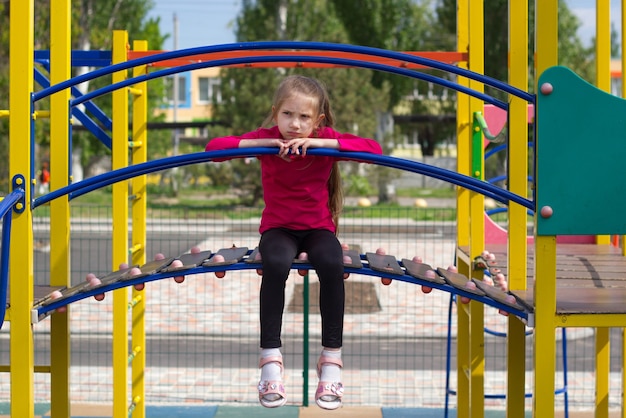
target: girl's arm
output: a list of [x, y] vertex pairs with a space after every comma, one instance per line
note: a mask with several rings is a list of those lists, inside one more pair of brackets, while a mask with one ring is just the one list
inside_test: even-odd
[[277, 128], [268, 129], [260, 128], [259, 129], [240, 135], [227, 136], [214, 138], [206, 145], [205, 150], [210, 151], [239, 148], [262, 147], [277, 147], [280, 143], [279, 137], [277, 133]]

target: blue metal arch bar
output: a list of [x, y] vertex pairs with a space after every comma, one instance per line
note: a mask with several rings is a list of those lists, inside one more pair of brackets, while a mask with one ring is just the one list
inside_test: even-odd
[[[73, 199], [86, 193], [105, 186], [142, 175], [171, 168], [229, 158], [246, 157], [253, 157], [259, 155], [275, 154], [279, 151], [275, 148], [240, 148], [226, 150], [194, 153], [154, 160], [112, 171], [80, 181], [37, 198], [33, 202], [33, 209], [59, 197], [66, 195]], [[534, 202], [496, 186], [453, 171], [444, 169], [419, 162], [389, 156], [358, 152], [343, 152], [335, 150], [319, 148], [307, 150], [308, 154], [313, 155], [334, 157], [341, 160], [348, 160], [366, 162], [425, 175], [455, 184], [484, 195], [507, 205], [512, 201], [534, 211]]]
[[211, 67], [220, 67], [243, 64], [263, 62], [313, 62], [365, 68], [402, 75], [427, 81], [470, 95], [508, 112], [508, 104], [493, 97], [445, 79], [416, 71], [383, 64], [373, 63], [360, 60], [326, 57], [294, 56], [282, 56], [278, 55], [270, 57], [254, 57], [232, 58], [195, 63], [154, 72], [149, 74], [127, 79], [117, 83], [100, 88], [75, 99], [71, 101], [71, 106], [76, 106], [87, 101], [121, 88], [126, 87], [142, 82], [178, 73]]
[[132, 60], [96, 70], [50, 87], [34, 94], [32, 99], [36, 101], [69, 87], [106, 75], [119, 71], [129, 69], [141, 65], [147, 65], [151, 63], [201, 54], [242, 50], [271, 50], [275, 49], [304, 50], [318, 50], [347, 52], [392, 59], [414, 63], [474, 80], [521, 98], [530, 103], [535, 103], [535, 96], [529, 93], [487, 76], [434, 60], [404, 53], [369, 47], [341, 44], [318, 42], [277, 41], [267, 41], [265, 42], [249, 42], [198, 47], [166, 52]]

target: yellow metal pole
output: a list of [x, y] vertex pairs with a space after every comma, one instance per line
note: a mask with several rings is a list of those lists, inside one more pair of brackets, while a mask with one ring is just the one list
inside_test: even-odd
[[[626, 69], [626, 54], [622, 52], [621, 57], [621, 97], [626, 99], [626, 75], [624, 69]], [[626, 0], [621, 0], [621, 27], [626, 29]], [[626, 256], [626, 235], [621, 235], [621, 245], [622, 255]], [[622, 29], [621, 34], [621, 45], [626, 45], [626, 31]], [[626, 363], [626, 360], [623, 355], [624, 362]], [[626, 383], [626, 378], [622, 380]], [[624, 405], [624, 402], [621, 403]]]
[[22, 212], [13, 214], [11, 238], [11, 251], [9, 263], [11, 314], [10, 341], [11, 386], [11, 417], [32, 418], [34, 414], [34, 345], [30, 311], [33, 304], [33, 248], [32, 215], [29, 203], [31, 198], [31, 142], [31, 93], [33, 92], [34, 0], [24, 0], [11, 3], [10, 30], [9, 97], [10, 114], [9, 127], [9, 175], [14, 188], [25, 188], [25, 204], [20, 205]]
[[608, 418], [609, 414], [609, 381], [610, 359], [610, 328], [606, 327], [595, 327], [596, 335], [596, 345], [595, 349], [596, 357], [596, 387], [595, 418]]
[[[621, 53], [621, 97], [626, 99], [626, 53]], [[622, 329], [622, 386], [626, 381], [626, 329]], [[626, 0], [621, 0], [621, 27], [626, 29]], [[622, 390], [622, 395], [621, 406], [622, 404], [621, 414], [622, 418], [626, 418], [626, 391]], [[621, 249], [622, 255], [626, 256], [626, 236], [622, 235], [621, 238]], [[622, 30], [621, 37], [621, 45], [626, 45], [626, 30]]]
[[[133, 300], [140, 297], [140, 302], [132, 307], [132, 347], [142, 347], [133, 360], [132, 367], [132, 398], [140, 400], [133, 413], [133, 418], [145, 418], [145, 367], [146, 363], [145, 352], [146, 337], [145, 322], [146, 290], [138, 291], [133, 288]], [[147, 210], [146, 175], [132, 179], [132, 194], [133, 198], [132, 205], [132, 244], [138, 249], [132, 253], [132, 264], [143, 265], [146, 261], [145, 251], [147, 240], [146, 222], [147, 218]], [[133, 128], [132, 137], [133, 143], [141, 144], [132, 148], [132, 163], [137, 164], [147, 161], [147, 120], [148, 106], [147, 82], [141, 82], [132, 90], [136, 93], [132, 99], [133, 115]], [[132, 48], [136, 51], [146, 51], [148, 46], [146, 41], [135, 41]], [[133, 77], [147, 74], [147, 65], [134, 68]]]
[[[469, 313], [467, 307], [457, 303], [457, 363], [456, 367], [457, 377], [457, 415], [468, 417], [470, 412], [470, 389], [468, 372], [470, 365], [470, 358], [469, 351], [465, 349], [469, 346]], [[469, 96], [457, 92], [457, 171], [461, 174], [470, 175], [470, 159], [469, 161], [471, 138], [471, 114], [469, 110]], [[457, 246], [469, 246], [469, 190], [457, 187]], [[469, 53], [469, 0], [457, 0], [457, 48], [459, 52]], [[460, 273], [470, 276], [469, 267], [457, 257], [457, 264]], [[458, 83], [469, 88], [469, 81], [465, 78], [459, 78]], [[468, 69], [469, 62], [461, 62], [458, 67]]]
[[[610, 62], [611, 60], [610, 17], [610, 4], [609, 0], [596, 0], [596, 86], [600, 89], [606, 92], [611, 92]], [[610, 342], [609, 327], [596, 328], [595, 338], [596, 356], [596, 396], [595, 415], [599, 418], [604, 418], [608, 417], [608, 407], [610, 363]], [[610, 245], [610, 235], [600, 235], [595, 238], [598, 245]]]
[[[470, 381], [470, 397], [471, 417], [478, 418], [484, 417], [484, 370], [485, 366], [484, 355], [484, 305], [472, 300], [470, 304], [470, 342], [471, 358]], [[469, 57], [469, 69], [475, 73], [484, 74], [484, 5], [482, 1], [472, 1], [469, 13], [469, 49], [471, 53]], [[470, 260], [481, 254], [484, 249], [484, 195], [470, 191]], [[484, 168], [483, 148], [481, 143], [478, 147], [480, 168], [478, 173], [472, 171], [471, 176], [482, 179]], [[469, 111], [472, 118], [474, 113], [483, 110], [483, 102], [475, 98], [470, 98]], [[484, 92], [484, 85], [479, 82], [470, 80], [469, 86], [472, 90]], [[472, 277], [482, 279], [482, 271], [474, 271], [473, 266], [470, 266]], [[473, 152], [464, 159], [471, 161]]]
[[[622, 385], [626, 384], [626, 329], [622, 327]], [[622, 8], [621, 20], [622, 34], [621, 45], [626, 45], [626, 31], [622, 30], [626, 27], [626, 0], [621, 0]], [[622, 98], [626, 98], [626, 70], [626, 54], [622, 53], [621, 77], [622, 79]], [[626, 391], [622, 390], [622, 418], [626, 418]], [[626, 236], [622, 235], [621, 239], [622, 251], [622, 255], [626, 256]]]
[[[535, 279], [534, 291], [535, 311], [535, 327], [533, 341], [534, 363], [533, 402], [533, 417], [554, 417], [554, 396], [555, 385], [554, 380], [556, 365], [555, 315], [556, 311], [556, 238], [552, 236], [535, 236]], [[535, 3], [536, 23], [535, 45], [536, 57], [535, 79], [536, 81], [547, 68], [558, 64], [558, 0], [546, 0]], [[536, 153], [541, 151], [536, 147]], [[537, 85], [535, 91], [540, 90]], [[537, 188], [542, 187], [537, 183]], [[537, 138], [538, 143], [542, 140]]]
[[[70, 399], [69, 395], [70, 379], [70, 320], [69, 311], [62, 313], [55, 313], [51, 318], [50, 338], [51, 390], [51, 414], [55, 417], [70, 417]], [[51, 111], [50, 118], [50, 126], [51, 191], [67, 186], [69, 179], [69, 110], [70, 90], [66, 89], [53, 95], [50, 100]], [[70, 287], [70, 214], [68, 197], [64, 196], [50, 202], [50, 285]], [[51, 0], [50, 5], [51, 20], [50, 77], [52, 85], [68, 80], [71, 76], [71, 0]]]
[[548, 68], [558, 64], [558, 0], [546, 0], [538, 2], [535, 7], [535, 20], [536, 24], [535, 45], [535, 80], [538, 80], [541, 74]]
[[[524, 197], [528, 196], [528, 104], [522, 99], [510, 96], [508, 160], [509, 170], [508, 187], [511, 192]], [[509, 316], [507, 338], [507, 418], [523, 418], [525, 413], [525, 348], [526, 344], [525, 325], [516, 316]], [[528, 23], [529, 19], [528, 8], [528, 0], [509, 1], [509, 84], [523, 90], [528, 90]], [[525, 290], [527, 286], [527, 217], [526, 208], [512, 202], [509, 206], [508, 227], [508, 241], [507, 262], [509, 287], [513, 290]]]
[[[124, 418], [128, 416], [128, 398], [127, 394], [128, 376], [128, 333], [129, 329], [127, 320], [128, 300], [128, 289], [122, 288], [113, 292], [113, 414], [113, 418]], [[113, 195], [112, 220], [113, 227], [112, 270], [117, 270], [120, 264], [128, 262], [128, 184], [126, 180], [113, 184]], [[126, 89], [119, 89], [113, 92], [112, 166], [113, 170], [128, 166], [128, 93]], [[127, 61], [128, 35], [126, 31], [113, 31], [113, 64]], [[127, 71], [121, 71], [113, 74], [112, 79], [113, 83], [121, 82], [127, 78]]]
[[[610, 0], [596, 0], [596, 86], [603, 91], [611, 93], [611, 73], [610, 69], [611, 57], [611, 39], [610, 4]], [[597, 244], [606, 245], [611, 245], [611, 235], [598, 235], [596, 239]]]
[[556, 238], [552, 236], [535, 236], [535, 277], [541, 280], [535, 280], [534, 293], [535, 308], [534, 351], [533, 361], [534, 369], [533, 417], [538, 418], [554, 417], [554, 404], [556, 357], [555, 325], [556, 299]]
[[[461, 174], [470, 176], [470, 159], [469, 161], [471, 138], [471, 125], [472, 117], [469, 108], [469, 96], [462, 93], [457, 93], [457, 171]], [[469, 245], [469, 190], [457, 186], [457, 246], [465, 246]], [[457, 51], [469, 54], [469, 0], [457, 0]], [[458, 83], [463, 86], [469, 87], [469, 83], [468, 79], [459, 77]], [[460, 68], [469, 69], [468, 62], [462, 62], [458, 64]]]
[[[457, 392], [457, 416], [462, 417], [470, 417], [471, 409], [471, 402], [470, 398], [471, 390], [470, 376], [471, 374], [471, 352], [470, 347], [471, 343], [470, 332], [470, 310], [469, 305], [460, 303], [457, 297]], [[469, 268], [458, 271], [469, 271]]]

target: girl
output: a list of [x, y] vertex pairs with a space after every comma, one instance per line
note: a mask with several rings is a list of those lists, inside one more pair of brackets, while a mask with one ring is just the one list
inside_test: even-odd
[[265, 204], [259, 231], [261, 235], [259, 249], [262, 259], [263, 272], [260, 293], [261, 356], [260, 360], [261, 376], [258, 388], [260, 403], [266, 407], [278, 407], [286, 404], [286, 392], [282, 382], [283, 362], [280, 350], [282, 319], [285, 302], [285, 287], [292, 263], [298, 254], [306, 253], [320, 280], [320, 307], [322, 322], [322, 351], [317, 366], [319, 381], [315, 401], [321, 408], [332, 409], [340, 408], [343, 389], [341, 382], [341, 354], [345, 297], [343, 278], [343, 252], [336, 235], [338, 219], [342, 206], [342, 192], [337, 161], [330, 157], [309, 156], [306, 151], [311, 148], [326, 148], [382, 154], [382, 149], [376, 141], [338, 132], [332, 128], [334, 121], [327, 92], [320, 82], [311, 78], [296, 75], [284, 78], [275, 93], [271, 113], [266, 122], [276, 124], [270, 128], [263, 128], [238, 136], [231, 136], [213, 139], [206, 146], [206, 151], [251, 147], [277, 147], [278, 155], [259, 155]]

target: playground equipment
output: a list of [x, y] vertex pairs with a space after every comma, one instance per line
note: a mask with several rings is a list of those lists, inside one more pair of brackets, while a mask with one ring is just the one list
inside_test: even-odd
[[[457, 90], [458, 174], [386, 156], [370, 162], [425, 174], [459, 185], [457, 212], [458, 240], [457, 256], [458, 276], [438, 269], [435, 283], [410, 270], [415, 266], [403, 259], [394, 273], [377, 270], [369, 257], [362, 258], [363, 268], [347, 267], [347, 271], [407, 281], [462, 295], [473, 300], [458, 309], [458, 346], [466, 347], [458, 356], [457, 416], [484, 417], [484, 361], [483, 344], [484, 304], [510, 312], [507, 336], [507, 416], [524, 417], [524, 353], [526, 325], [534, 327], [533, 344], [534, 355], [533, 416], [554, 416], [555, 328], [596, 327], [596, 415], [608, 415], [608, 327], [626, 327], [624, 274], [626, 266], [623, 250], [608, 246], [607, 234], [624, 234], [626, 229], [619, 213], [605, 209], [623, 205], [623, 178], [619, 165], [624, 149], [619, 122], [626, 109], [626, 102], [601, 91], [609, 89], [600, 81], [598, 90], [564, 68], [557, 67], [557, 0], [536, 2], [536, 38], [543, 41], [536, 47], [537, 97], [527, 93], [528, 3], [521, 1], [510, 5], [510, 85], [486, 78], [483, 74], [483, 3], [458, 2], [458, 48], [465, 60], [454, 66], [414, 55], [345, 45], [287, 42], [226, 45], [150, 55], [144, 42], [133, 42], [133, 49], [147, 55], [130, 60], [126, 33], [115, 31], [110, 65], [70, 81], [69, 1], [56, 0], [51, 3], [50, 87], [33, 94], [33, 0], [11, 4], [10, 170], [12, 192], [2, 205], [3, 233], [11, 233], [9, 247], [3, 239], [1, 283], [10, 271], [9, 309], [5, 318], [11, 322], [11, 416], [33, 417], [33, 323], [64, 304], [105, 291], [113, 291], [115, 324], [113, 335], [114, 399], [114, 416], [143, 416], [143, 369], [146, 363], [141, 351], [133, 352], [133, 389], [130, 400], [126, 389], [128, 357], [127, 286], [168, 277], [176, 273], [159, 271], [136, 279], [119, 275], [120, 280], [52, 302], [33, 290], [33, 261], [32, 210], [49, 201], [51, 212], [51, 286], [63, 289], [69, 287], [69, 200], [104, 185], [113, 184], [113, 272], [126, 260], [131, 249], [131, 265], [145, 266], [145, 180], [142, 176], [157, 169], [146, 162], [146, 80], [207, 66], [248, 65], [283, 65], [288, 62], [354, 66], [425, 79]], [[108, 92], [113, 94], [112, 138], [113, 172], [71, 185], [67, 156], [70, 109]], [[509, 190], [505, 191], [482, 181], [482, 167], [471, 167], [471, 115], [483, 109], [485, 102], [509, 111]], [[516, 305], [506, 304], [507, 297], [484, 287], [485, 296], [465, 285], [468, 281], [478, 284], [483, 272], [475, 269], [472, 261], [484, 250], [484, 195], [509, 205], [508, 243], [488, 249], [505, 260]], [[33, 200], [32, 118], [34, 102], [50, 96], [52, 193]], [[50, 366], [53, 416], [69, 416], [69, 322], [66, 312], [51, 315], [52, 362]], [[527, 103], [536, 104], [536, 200], [527, 200]], [[147, 73], [146, 65], [197, 55], [231, 51], [234, 56], [213, 56], [208, 60]], [[113, 85], [71, 100], [71, 86], [107, 74], [113, 74]], [[176, 157], [161, 162], [160, 170], [237, 154], [208, 153]], [[145, 346], [141, 302], [133, 307], [132, 347]], [[440, 69], [458, 75], [458, 83], [408, 70], [406, 63]], [[598, 245], [558, 245], [556, 235], [599, 235]], [[229, 265], [213, 266], [209, 264], [191, 268], [185, 273], [250, 268], [254, 265], [241, 260]], [[133, 247], [128, 249], [128, 192], [126, 180], [133, 180]], [[536, 212], [533, 246], [527, 246], [526, 220], [528, 208]], [[483, 93], [483, 82], [510, 94], [506, 103]], [[610, 182], [603, 182], [579, 167], [601, 166]], [[597, 37], [602, 50], [597, 62], [608, 62], [608, 37]], [[129, 92], [133, 98], [133, 130], [129, 144], [128, 122]], [[588, 137], [603, 138], [603, 149], [589, 149]], [[324, 56], [299, 52], [279, 53], [278, 49], [324, 51]], [[608, 16], [608, 6], [599, 1], [598, 16]], [[240, 156], [274, 152], [263, 149], [249, 150]], [[596, 287], [590, 288], [580, 278], [593, 278]], [[132, 166], [128, 166], [128, 147], [132, 144]], [[370, 156], [354, 154], [354, 160], [367, 161]], [[355, 55], [328, 56], [328, 50]], [[132, 299], [140, 301], [143, 295], [135, 289]], [[529, 255], [535, 271], [526, 272]], [[571, 121], [592, 120], [582, 126]], [[248, 51], [273, 50], [259, 55]], [[598, 74], [610, 74], [599, 65]], [[133, 69], [132, 79], [126, 76], [127, 69]], [[614, 275], [602, 267], [609, 264]], [[607, 21], [597, 27], [610, 28]], [[371, 57], [393, 60], [380, 62]]]

